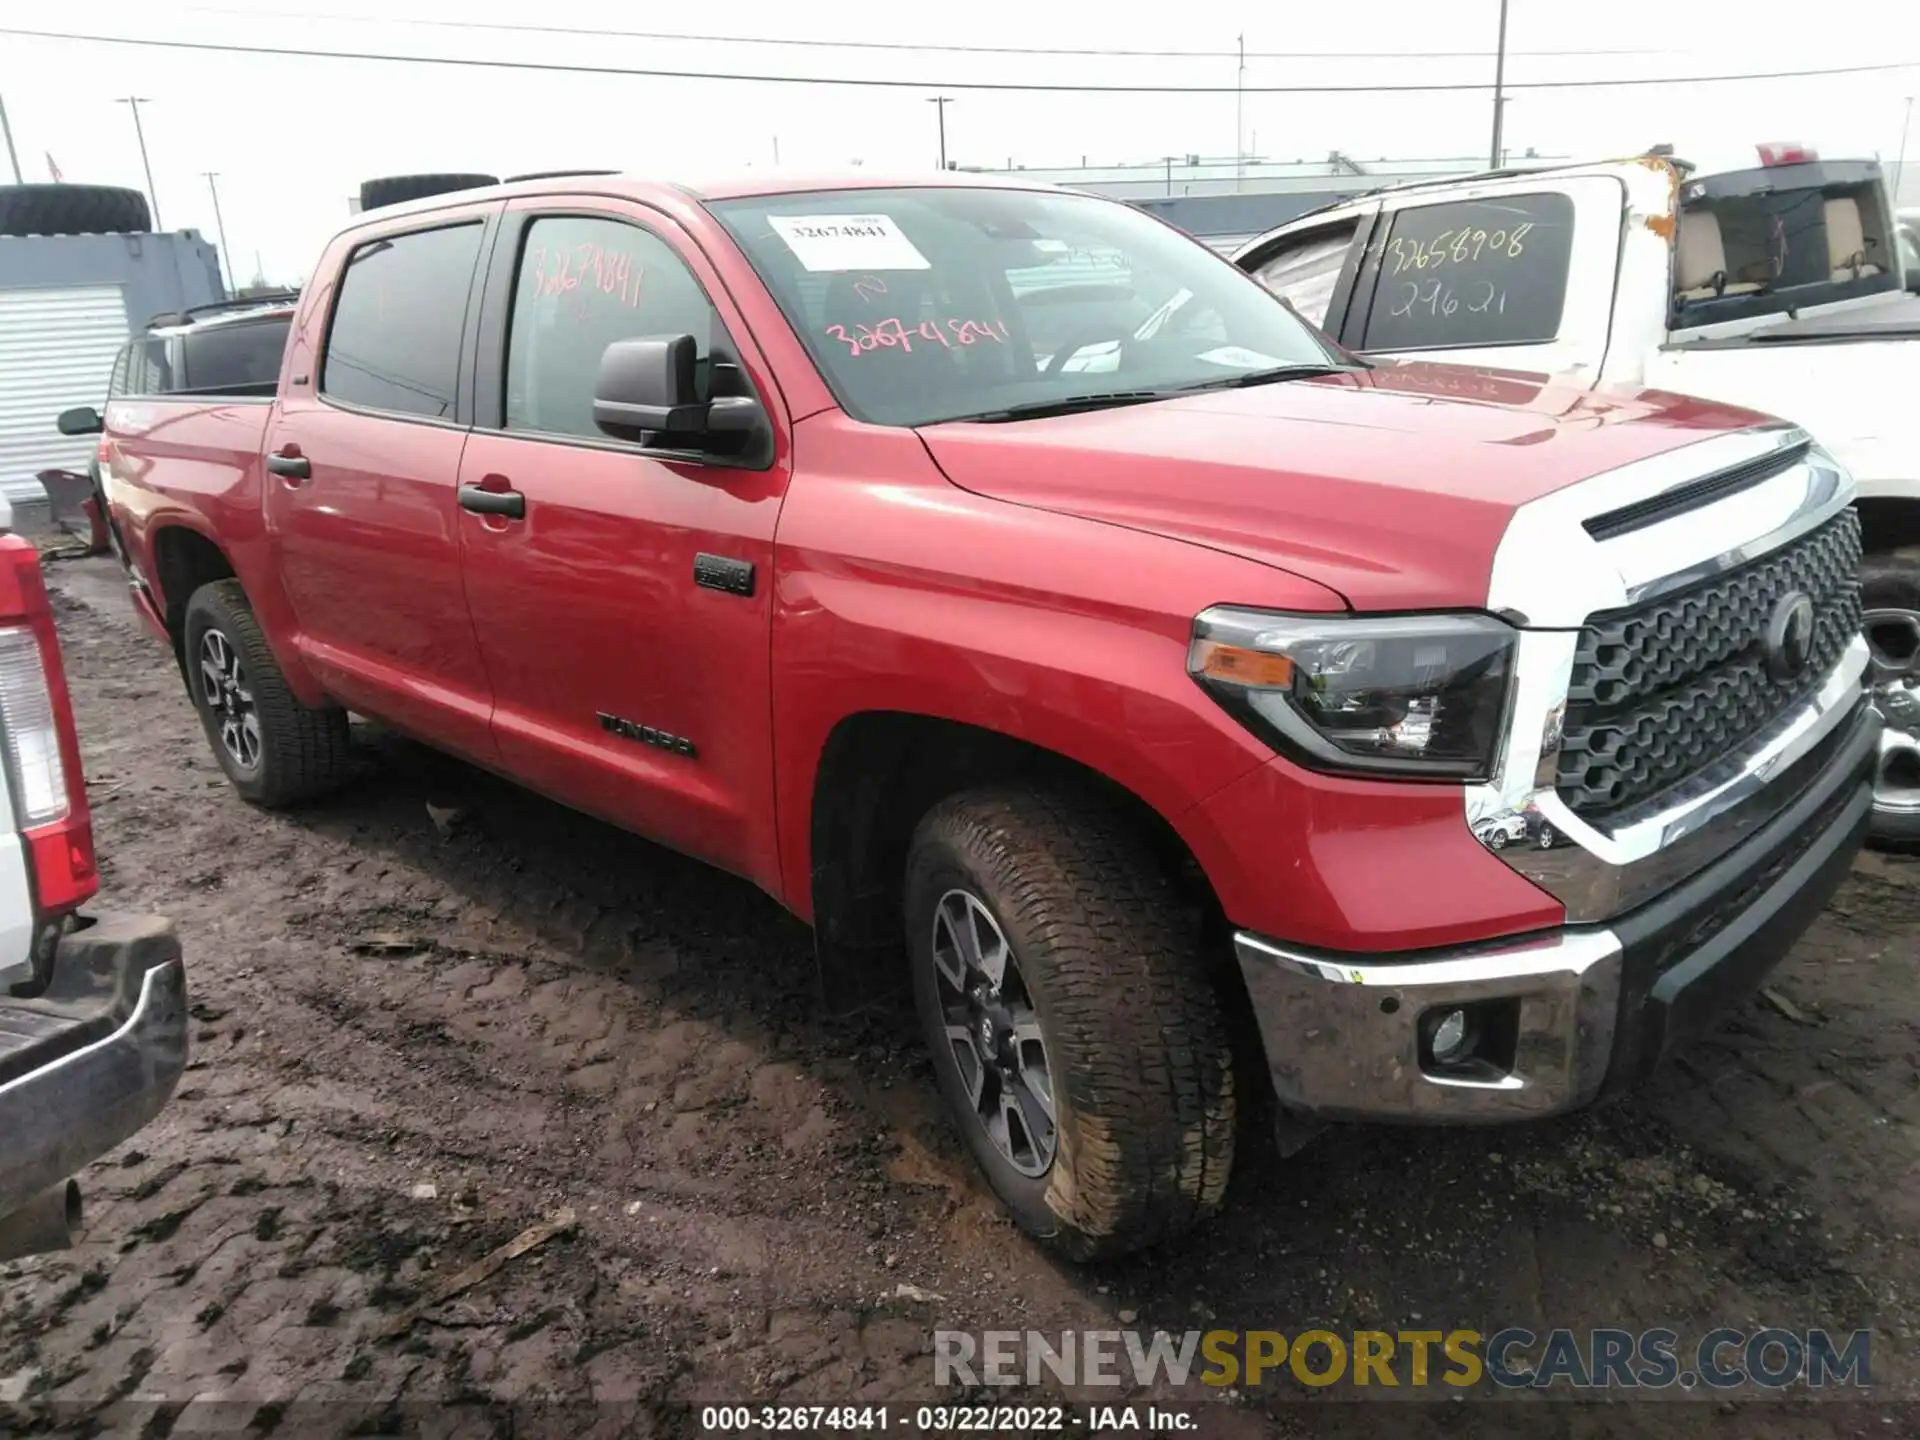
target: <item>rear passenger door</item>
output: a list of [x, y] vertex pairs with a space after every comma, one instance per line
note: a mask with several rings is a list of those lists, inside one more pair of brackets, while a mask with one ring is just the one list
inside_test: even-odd
[[[574, 805], [777, 889], [779, 868], [773, 846], [770, 645], [774, 527], [789, 475], [786, 417], [741, 319], [700, 248], [667, 216], [609, 199], [545, 197], [509, 203], [489, 275], [476, 372], [476, 426], [461, 463], [461, 489], [475, 509], [459, 516], [468, 601], [495, 696], [494, 729], [502, 766], [519, 779]], [[758, 393], [777, 434], [771, 462], [755, 468], [717, 457], [653, 449], [602, 434], [591, 417], [602, 352], [619, 339], [692, 334], [704, 393]], [[519, 497], [513, 513], [498, 513], [500, 495]]]
[[482, 761], [492, 760], [491, 691], [467, 610], [461, 574], [457, 481], [469, 423], [465, 339], [495, 205], [411, 220], [411, 228], [351, 233], [323, 263], [321, 274], [333, 276], [329, 308], [303, 313], [276, 416], [266, 439], [265, 509], [270, 543], [297, 625], [296, 643], [307, 664], [342, 703]]

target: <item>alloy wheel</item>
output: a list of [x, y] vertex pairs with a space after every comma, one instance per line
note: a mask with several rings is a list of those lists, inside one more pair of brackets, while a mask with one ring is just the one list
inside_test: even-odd
[[973, 1120], [981, 1126], [996, 1149], [1023, 1175], [1039, 1177], [1051, 1166], [1057, 1149], [1057, 1122], [1053, 1077], [1041, 1022], [1010, 942], [985, 902], [965, 889], [952, 889], [934, 907], [932, 956], [938, 1000], [950, 1054], [970, 1101]]
[[221, 746], [233, 762], [244, 771], [253, 771], [260, 763], [262, 745], [258, 716], [253, 693], [237, 650], [220, 630], [210, 628], [201, 637], [198, 660], [201, 697], [215, 722]]

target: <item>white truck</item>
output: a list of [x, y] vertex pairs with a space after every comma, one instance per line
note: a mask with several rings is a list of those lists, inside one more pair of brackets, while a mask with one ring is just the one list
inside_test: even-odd
[[1300, 217], [1240, 247], [1234, 260], [1349, 349], [1379, 360], [1440, 360], [1464, 366], [1455, 388], [1510, 403], [1519, 395], [1556, 414], [1605, 416], [1608, 386], [1653, 388], [1746, 407], [1797, 421], [1854, 473], [1867, 551], [1861, 599], [1883, 729], [1872, 834], [1881, 844], [1920, 845], [1920, 405], [1920, 274], [1914, 273], [1876, 160], [1825, 161], [1804, 145], [1768, 145], [1721, 163], [1691, 163], [1664, 146], [1628, 159], [1545, 170], [1495, 172], [1362, 194]]
[[187, 999], [180, 943], [168, 920], [144, 915], [83, 916], [79, 909], [98, 889], [91, 825], [71, 704], [38, 552], [29, 541], [10, 532], [11, 507], [0, 497], [0, 1262], [68, 1246], [81, 1220], [81, 1197], [74, 1173], [144, 1126], [166, 1104], [185, 1065], [188, 1045]]

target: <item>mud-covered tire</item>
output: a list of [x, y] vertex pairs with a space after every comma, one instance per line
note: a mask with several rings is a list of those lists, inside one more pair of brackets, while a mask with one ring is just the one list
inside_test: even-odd
[[[1234, 1153], [1236, 1106], [1230, 1041], [1194, 928], [1154, 856], [1125, 816], [1098, 797], [1067, 790], [1034, 792], [995, 788], [965, 792], [940, 803], [919, 824], [909, 852], [904, 906], [916, 1004], [942, 1091], [977, 1162], [1022, 1229], [1078, 1261], [1104, 1258], [1148, 1247], [1187, 1231], [1218, 1208], [1224, 1196]], [[982, 902], [1010, 945], [1044, 1037], [1055, 1113], [1054, 1150], [1044, 1174], [1024, 1173], [990, 1137], [948, 1031], [952, 994], [935, 966], [936, 909], [957, 890]]]
[[[1870, 823], [1868, 845], [1890, 851], [1920, 851], [1920, 753], [1882, 758], [1882, 771], [1876, 775], [1874, 811]], [[1861, 603], [1870, 642], [1879, 654], [1887, 648], [1887, 639], [1877, 635], [1873, 616], [1904, 612], [1920, 618], [1920, 547], [1909, 547], [1866, 555], [1860, 570]], [[1920, 698], [1920, 651], [1914, 653], [1913, 668], [1903, 683]], [[1890, 705], [1882, 704], [1882, 712], [1888, 715], [1890, 729], [1897, 729]], [[1883, 684], [1877, 659], [1873, 679]], [[1920, 643], [1920, 619], [1913, 630], [1914, 639]], [[1897, 794], [1902, 803], [1893, 803]]]
[[478, 173], [447, 173], [382, 177], [364, 181], [359, 189], [362, 212], [387, 206], [469, 189], [491, 186], [499, 183], [497, 176]]
[[[202, 585], [189, 599], [184, 618], [183, 669], [189, 693], [216, 758], [242, 798], [268, 809], [309, 800], [339, 787], [353, 772], [347, 716], [337, 708], [313, 709], [303, 705], [293, 696], [237, 580], [225, 580]], [[231, 751], [222, 736], [223, 720], [210, 693], [214, 688], [203, 662], [211, 632], [238, 658], [242, 682], [257, 723], [256, 757], [250, 765]]]
[[120, 187], [51, 183], [0, 186], [0, 235], [11, 237], [150, 232], [152, 218], [146, 197], [139, 191]]

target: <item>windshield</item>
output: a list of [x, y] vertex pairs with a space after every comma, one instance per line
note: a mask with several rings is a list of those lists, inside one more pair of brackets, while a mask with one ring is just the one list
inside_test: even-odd
[[1289, 367], [1348, 363], [1275, 297], [1224, 259], [1130, 206], [1089, 196], [1012, 190], [930, 187], [787, 194], [713, 203], [709, 207], [744, 249], [849, 414], [872, 423], [912, 426], [1118, 394], [1141, 399]]

